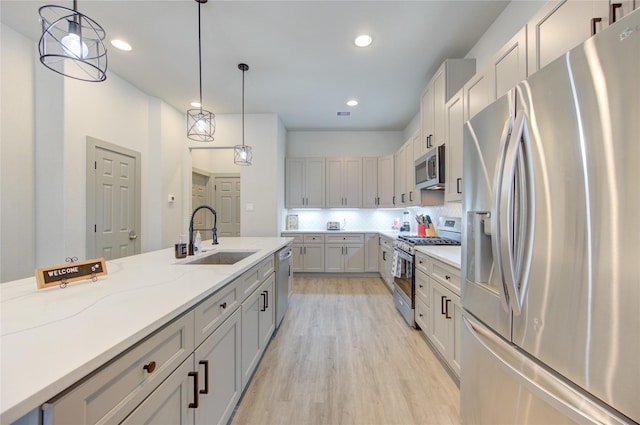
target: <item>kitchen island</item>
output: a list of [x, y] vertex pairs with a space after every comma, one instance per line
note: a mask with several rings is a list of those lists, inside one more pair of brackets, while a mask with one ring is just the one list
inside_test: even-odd
[[12, 423], [87, 377], [169, 323], [189, 314], [205, 301], [216, 296], [246, 273], [273, 256], [275, 252], [290, 243], [289, 238], [220, 238], [220, 244], [215, 247], [203, 241], [203, 249], [256, 252], [233, 265], [198, 265], [188, 264], [194, 257], [176, 260], [173, 248], [156, 251], [106, 262], [108, 274], [95, 282], [84, 281], [71, 284], [63, 289], [56, 287], [37, 291], [35, 277], [0, 284], [1, 316], [1, 374], [0, 423]]

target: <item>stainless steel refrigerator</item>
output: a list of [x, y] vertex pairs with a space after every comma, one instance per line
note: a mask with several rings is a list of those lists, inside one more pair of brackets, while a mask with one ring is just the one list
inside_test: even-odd
[[463, 153], [463, 239], [461, 413], [464, 424], [621, 424], [640, 423], [640, 13], [636, 11], [518, 84], [516, 88], [465, 123]]

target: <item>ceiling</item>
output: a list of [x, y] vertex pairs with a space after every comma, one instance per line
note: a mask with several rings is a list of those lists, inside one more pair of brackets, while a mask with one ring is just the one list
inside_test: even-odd
[[[217, 114], [240, 113], [242, 73], [236, 65], [244, 61], [250, 68], [245, 75], [245, 113], [277, 113], [288, 130], [341, 130], [402, 131], [419, 110], [419, 93], [445, 58], [464, 57], [509, 2], [505, 0], [393, 1], [312, 1], [308, 0], [286, 1], [210, 1], [202, 5], [202, 37], [203, 107]], [[190, 102], [198, 99], [198, 3], [193, 0], [80, 0], [78, 10], [98, 22], [107, 31], [107, 40], [123, 38], [133, 46], [132, 52], [122, 52], [108, 44], [108, 73], [116, 73], [150, 95], [158, 97], [179, 110], [191, 109]], [[0, 0], [0, 15], [2, 22], [37, 42], [40, 36], [38, 8], [46, 3], [72, 8], [72, 1]], [[373, 36], [373, 44], [367, 48], [357, 48], [352, 40], [362, 32]], [[351, 111], [351, 117], [337, 117], [337, 111]], [[356, 107], [345, 106], [352, 97], [360, 102]]]

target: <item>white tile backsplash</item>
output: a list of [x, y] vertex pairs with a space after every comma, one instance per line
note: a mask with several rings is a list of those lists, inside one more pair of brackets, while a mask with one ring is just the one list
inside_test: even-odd
[[404, 211], [409, 211], [410, 217], [411, 232], [417, 233], [417, 223], [414, 217], [419, 214], [428, 214], [437, 227], [438, 218], [442, 216], [455, 217], [461, 217], [461, 203], [450, 203], [443, 206], [429, 207], [416, 207], [389, 209], [295, 209], [285, 210], [283, 228], [286, 229], [286, 214], [298, 214], [299, 230], [326, 230], [326, 221], [338, 221], [345, 224], [344, 230], [364, 231], [369, 230], [391, 230], [394, 218], [398, 218], [401, 225]]

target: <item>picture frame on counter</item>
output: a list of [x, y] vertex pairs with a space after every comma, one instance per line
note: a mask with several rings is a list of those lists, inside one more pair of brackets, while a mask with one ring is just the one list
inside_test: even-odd
[[298, 225], [299, 221], [298, 219], [298, 215], [287, 215], [286, 218], [286, 230], [298, 230]]

